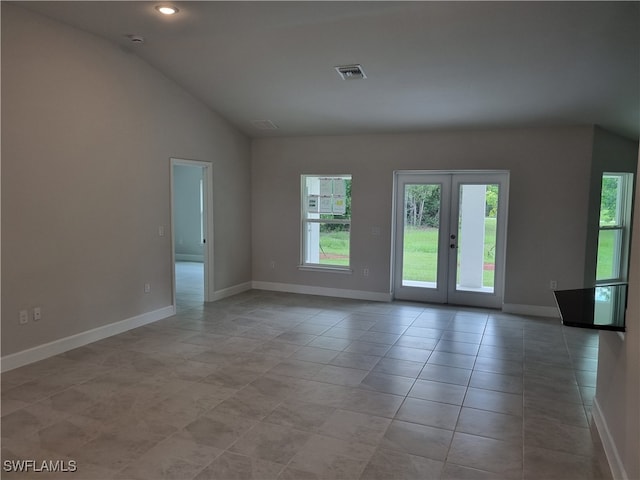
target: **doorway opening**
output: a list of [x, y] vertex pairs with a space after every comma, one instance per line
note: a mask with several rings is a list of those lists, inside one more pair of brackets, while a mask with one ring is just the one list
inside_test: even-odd
[[209, 213], [212, 209], [212, 200], [211, 189], [212, 181], [211, 164], [207, 162], [175, 159], [171, 159], [172, 244], [174, 304], [178, 310], [200, 306], [205, 302], [209, 301], [211, 245], [208, 239], [213, 237], [210, 233], [211, 222]]
[[394, 297], [399, 299], [495, 308], [501, 308], [503, 299], [504, 265], [506, 234], [508, 172], [395, 172], [395, 204]]

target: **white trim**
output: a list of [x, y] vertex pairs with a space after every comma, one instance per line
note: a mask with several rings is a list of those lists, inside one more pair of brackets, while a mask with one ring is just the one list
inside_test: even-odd
[[613, 438], [609, 429], [605, 418], [602, 413], [602, 411], [596, 398], [594, 398], [592, 412], [592, 416], [606, 456], [612, 476], [616, 480], [629, 480], [629, 478], [619, 455]]
[[252, 289], [252, 282], [246, 282], [216, 291], [212, 296], [211, 301], [215, 301], [241, 293]]
[[0, 369], [3, 372], [45, 359], [108, 337], [173, 316], [176, 312], [175, 306], [171, 305], [163, 308], [89, 330], [8, 355], [2, 357]]
[[191, 262], [204, 263], [204, 255], [200, 254], [186, 254], [176, 253], [175, 256], [175, 261]]
[[481, 174], [489, 174], [487, 175], [496, 174], [503, 174], [509, 172], [509, 170], [501, 169], [488, 169], [484, 170], [482, 169], [478, 170], [472, 169], [436, 170], [438, 169], [433, 170], [429, 169], [424, 171], [424, 169], [420, 170], [408, 169], [410, 170], [394, 170], [393, 173], [395, 175], [401, 175], [408, 174], [412, 175], [417, 174], [417, 175], [428, 174], [434, 174], [438, 175], [442, 174], [446, 175], [454, 173], [468, 174], [472, 175]]
[[505, 304], [502, 305], [502, 311], [506, 313], [541, 317], [556, 318], [561, 318], [558, 309], [554, 307], [532, 305], [516, 304]]
[[305, 265], [298, 265], [298, 269], [302, 271], [311, 271], [332, 273], [349, 274], [349, 275], [353, 273], [352, 269], [348, 267], [343, 267], [332, 265], [316, 265], [309, 264]]
[[252, 289], [275, 291], [303, 294], [343, 298], [384, 302], [390, 302], [392, 299], [392, 293], [373, 292], [313, 286], [260, 281], [252, 281]]
[[203, 207], [205, 236], [206, 242], [203, 246], [204, 262], [204, 301], [211, 301], [215, 292], [214, 275], [214, 237], [214, 195], [213, 191], [214, 185], [214, 167], [212, 162], [201, 162], [204, 164], [203, 169], [203, 186], [205, 199]]

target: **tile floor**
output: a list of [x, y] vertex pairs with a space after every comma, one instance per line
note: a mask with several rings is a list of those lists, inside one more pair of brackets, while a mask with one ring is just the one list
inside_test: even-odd
[[378, 303], [258, 291], [252, 291], [214, 303], [180, 302], [177, 316], [2, 374], [2, 459], [76, 460], [78, 471], [74, 474], [6, 474], [2, 478], [149, 479], [532, 479], [610, 479], [599, 443], [594, 440], [589, 420], [595, 383], [598, 334], [585, 330], [564, 328], [555, 320], [525, 318], [486, 310], [460, 309], [413, 303]]
[[199, 262], [184, 262], [180, 261], [175, 263], [176, 285], [176, 303], [179, 310], [202, 306], [204, 299], [204, 264]]

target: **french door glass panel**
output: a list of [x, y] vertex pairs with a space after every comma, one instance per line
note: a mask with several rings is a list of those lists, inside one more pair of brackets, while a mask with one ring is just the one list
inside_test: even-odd
[[440, 184], [404, 184], [404, 229], [402, 279], [402, 285], [429, 288], [438, 288], [437, 276], [439, 245], [440, 212], [442, 188]]
[[476, 292], [494, 293], [495, 277], [496, 232], [497, 212], [497, 201], [499, 194], [499, 184], [460, 184], [458, 190], [459, 194], [458, 203], [458, 222], [456, 269], [456, 290]]
[[396, 178], [396, 225], [394, 288], [397, 298], [438, 303], [445, 303], [447, 295], [447, 265], [442, 263], [442, 252], [448, 249], [448, 239], [447, 235], [449, 222], [448, 207], [451, 189], [451, 180], [449, 175], [400, 174]]

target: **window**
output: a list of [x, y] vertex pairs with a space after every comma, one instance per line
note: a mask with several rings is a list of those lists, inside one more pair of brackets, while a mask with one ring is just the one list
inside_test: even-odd
[[602, 180], [596, 274], [596, 283], [602, 283], [627, 280], [627, 274], [631, 213], [631, 196], [633, 175], [629, 173], [604, 173]]
[[302, 193], [302, 222], [301, 226], [302, 234], [301, 258], [303, 266], [349, 270], [350, 261], [351, 192], [351, 175], [336, 175], [330, 176], [302, 175], [301, 179]]

